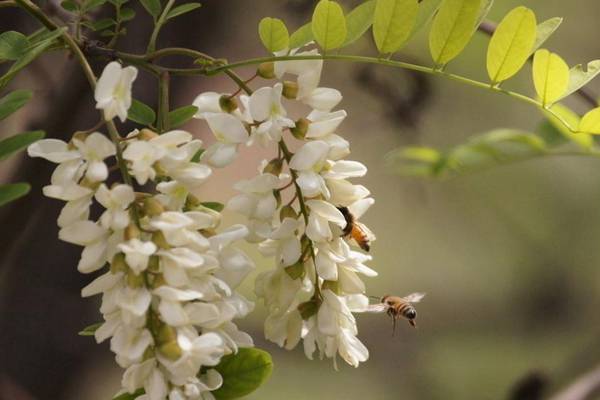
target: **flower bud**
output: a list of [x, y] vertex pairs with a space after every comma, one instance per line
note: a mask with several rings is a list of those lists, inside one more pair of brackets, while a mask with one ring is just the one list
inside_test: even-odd
[[125, 229], [124, 234], [124, 238], [127, 242], [128, 241], [135, 238], [139, 238], [141, 233], [137, 226], [133, 223], [128, 225]]
[[165, 211], [163, 206], [159, 201], [152, 197], [149, 197], [144, 199], [143, 204], [143, 210], [145, 214], [151, 217], [157, 216], [161, 214]]
[[339, 285], [338, 281], [325, 280], [322, 285], [322, 290], [329, 290], [333, 292], [334, 293], [339, 295], [340, 290], [339, 289]]
[[305, 137], [309, 127], [310, 122], [311, 121], [305, 118], [301, 118], [295, 122], [295, 127], [291, 128], [290, 130], [292, 134], [296, 139], [303, 140]]
[[159, 350], [162, 355], [169, 359], [174, 361], [179, 359], [182, 354], [182, 350], [179, 346], [176, 339], [171, 341], [163, 344], [159, 346]]
[[266, 62], [260, 64], [257, 70], [257, 74], [262, 78], [267, 79], [271, 79], [275, 78], [274, 67], [274, 62]]
[[153, 255], [149, 258], [147, 270], [150, 272], [154, 273], [158, 273], [160, 270], [160, 263], [159, 258], [157, 255]]
[[186, 202], [185, 206], [188, 208], [192, 208], [197, 206], [201, 204], [201, 201], [197, 197], [192, 194], [188, 194], [187, 199], [186, 197]]
[[81, 131], [78, 131], [74, 133], [70, 142], [70, 145], [73, 141], [74, 140], [78, 140], [84, 142], [87, 138], [90, 135], [85, 132]]
[[125, 272], [128, 270], [128, 266], [125, 260], [125, 255], [122, 253], [116, 253], [113, 257], [110, 267], [110, 269], [111, 273], [115, 274], [119, 272]]
[[224, 112], [229, 113], [233, 112], [234, 111], [239, 107], [235, 98], [228, 95], [224, 95], [219, 98], [219, 103], [220, 107]]
[[145, 286], [145, 280], [143, 274], [136, 275], [131, 269], [127, 273], [127, 286], [133, 289], [140, 288], [144, 286]]
[[161, 231], [156, 231], [152, 233], [152, 241], [156, 244], [158, 248], [163, 249], [170, 249], [171, 247], [167, 241], [164, 235]]
[[283, 86], [282, 95], [286, 98], [292, 100], [296, 99], [298, 94], [299, 88], [298, 84], [296, 82], [290, 81], [284, 81]]
[[278, 158], [274, 158], [264, 167], [263, 172], [264, 173], [268, 173], [272, 174], [276, 176], [279, 176], [282, 170], [283, 166], [283, 159]]
[[177, 332], [173, 327], [163, 323], [159, 321], [157, 316], [156, 322], [161, 325], [157, 326], [156, 335], [157, 342], [161, 344], [166, 343], [173, 341], [177, 339]]
[[145, 129], [140, 130], [137, 136], [138, 139], [141, 140], [148, 141], [159, 136], [157, 133], [147, 128], [143, 128]]

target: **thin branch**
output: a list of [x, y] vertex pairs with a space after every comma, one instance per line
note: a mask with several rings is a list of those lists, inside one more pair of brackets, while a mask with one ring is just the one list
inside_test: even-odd
[[576, 381], [566, 388], [550, 398], [550, 400], [591, 400], [594, 395], [600, 393], [600, 366], [599, 366], [575, 380]]

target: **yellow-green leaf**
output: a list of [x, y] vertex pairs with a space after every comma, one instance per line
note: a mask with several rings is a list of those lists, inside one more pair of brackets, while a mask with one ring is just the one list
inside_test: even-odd
[[569, 108], [559, 103], [556, 103], [549, 108], [549, 111], [544, 112], [549, 122], [567, 139], [585, 149], [589, 149], [594, 145], [593, 138], [590, 134], [582, 133], [575, 133], [571, 130], [578, 130], [580, 123], [580, 119], [578, 115]]
[[474, 31], [476, 20], [480, 12], [480, 0], [444, 0], [437, 14], [434, 19], [431, 31], [429, 37], [429, 45], [431, 54], [434, 61], [437, 66], [443, 66], [458, 55], [462, 51], [469, 41]]
[[545, 49], [540, 49], [534, 54], [533, 69], [533, 80], [536, 91], [541, 101], [544, 106], [551, 104], [561, 98], [568, 88], [569, 80], [569, 70], [568, 66], [560, 56]]
[[301, 27], [291, 34], [289, 41], [289, 45], [290, 49], [298, 48], [304, 45], [313, 40], [314, 40], [314, 36], [312, 30], [312, 24], [309, 22]]
[[562, 22], [563, 19], [559, 17], [555, 17], [539, 23], [536, 29], [536, 39], [533, 47], [532, 52], [533, 53], [556, 31]]
[[529, 57], [536, 38], [536, 19], [534, 14], [530, 9], [521, 6], [514, 9], [507, 14], [499, 24], [490, 41], [487, 54], [487, 68], [488, 74], [492, 82], [497, 83], [501, 82], [511, 77], [521, 69]]
[[582, 118], [579, 125], [578, 131], [593, 134], [600, 134], [600, 107], [593, 109], [585, 114]]
[[318, 44], [326, 51], [338, 48], [344, 44], [347, 34], [346, 20], [342, 8], [337, 2], [328, 0], [320, 0], [315, 9], [312, 18], [312, 22], [311, 26], [314, 37]]
[[224, 356], [221, 361], [215, 368], [223, 378], [223, 385], [218, 389], [211, 393], [219, 400], [236, 399], [247, 395], [255, 390], [267, 380], [272, 372], [273, 364], [269, 353], [259, 349], [253, 348], [239, 348], [237, 353]]
[[352, 10], [346, 17], [347, 35], [343, 45], [346, 46], [354, 42], [360, 38], [372, 24], [374, 13], [376, 0], [370, 0], [361, 4]]
[[566, 91], [562, 96], [563, 98], [570, 95], [584, 86], [588, 83], [600, 73], [600, 60], [595, 60], [588, 63], [585, 70], [583, 68], [581, 64], [579, 64], [570, 69], [569, 76], [569, 83], [568, 87]]
[[259, 36], [264, 46], [272, 53], [286, 49], [289, 45], [289, 34], [285, 24], [281, 20], [276, 18], [266, 17], [261, 20], [259, 24]]
[[393, 53], [400, 49], [409, 37], [416, 20], [418, 8], [418, 0], [377, 0], [374, 17], [373, 26], [373, 34], [376, 45], [380, 53], [385, 54]]
[[411, 33], [409, 39], [423, 27], [433, 16], [437, 11], [441, 3], [441, 0], [421, 0], [419, 4], [416, 20]]

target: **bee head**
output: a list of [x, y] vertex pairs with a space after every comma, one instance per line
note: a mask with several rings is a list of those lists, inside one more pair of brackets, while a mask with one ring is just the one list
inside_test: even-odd
[[412, 320], [416, 318], [417, 314], [416, 310], [415, 309], [411, 309], [407, 311], [405, 315], [409, 320]]

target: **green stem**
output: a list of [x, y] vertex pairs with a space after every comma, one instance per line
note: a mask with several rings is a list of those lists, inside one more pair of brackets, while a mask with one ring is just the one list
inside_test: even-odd
[[107, 45], [108, 48], [114, 48], [120, 35], [121, 25], [122, 24], [121, 17], [121, 3], [115, 3], [114, 8], [115, 6], [115, 18], [116, 22], [114, 30], [114, 34], [110, 41]]
[[156, 22], [147, 47], [147, 53], [155, 52], [157, 38], [159, 33], [162, 26], [166, 21], [167, 15], [174, 4], [176, 0], [169, 0], [165, 6], [161, 14]]
[[170, 77], [168, 71], [163, 71], [160, 75], [159, 79], [158, 92], [159, 99], [158, 106], [157, 129], [159, 134], [163, 133], [170, 129], [169, 124], [169, 120], [168, 116], [169, 110], [169, 97]]

